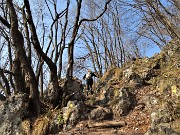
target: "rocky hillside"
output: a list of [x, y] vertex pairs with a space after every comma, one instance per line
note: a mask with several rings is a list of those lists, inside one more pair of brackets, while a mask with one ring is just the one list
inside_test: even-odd
[[[102, 78], [99, 78], [95, 85], [94, 94], [85, 97], [86, 93], [82, 93], [82, 86], [81, 81], [76, 78], [67, 83], [63, 80], [60, 81], [60, 85], [64, 90], [64, 104], [67, 106], [62, 109], [51, 110], [48, 105], [44, 104], [44, 112], [42, 116], [36, 119], [32, 118], [27, 118], [27, 114], [25, 113], [26, 107], [25, 95], [12, 97], [8, 100], [2, 103], [0, 107], [0, 134], [5, 135], [17, 134], [38, 135], [54, 134], [61, 135], [79, 134], [100, 135], [111, 135], [115, 134], [124, 135], [180, 135], [180, 56], [180, 41], [171, 41], [162, 51], [161, 53], [155, 55], [151, 58], [137, 58], [125, 63], [124, 68], [113, 68], [106, 72]], [[22, 100], [13, 100], [13, 99], [21, 97], [22, 96]], [[15, 114], [18, 114], [18, 119], [16, 119]]]

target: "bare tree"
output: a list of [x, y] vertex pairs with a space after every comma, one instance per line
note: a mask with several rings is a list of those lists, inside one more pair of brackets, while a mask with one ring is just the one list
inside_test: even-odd
[[76, 17], [74, 25], [72, 34], [71, 39], [68, 45], [68, 66], [67, 70], [66, 77], [68, 80], [73, 76], [73, 72], [74, 56], [74, 45], [75, 39], [77, 35], [79, 29], [82, 23], [86, 21], [90, 22], [91, 21], [95, 21], [101, 17], [105, 12], [107, 9], [108, 5], [111, 1], [112, 0], [108, 0], [105, 4], [105, 6], [103, 10], [97, 17], [90, 19], [84, 18], [80, 20], [81, 8], [82, 0], [76, 0], [77, 4], [77, 8]]
[[[180, 38], [179, 33], [180, 31], [178, 27], [175, 27], [177, 26], [173, 23], [174, 22], [170, 20], [168, 16], [169, 16], [173, 17], [173, 13], [172, 15], [171, 12], [166, 9], [166, 7], [162, 4], [160, 0], [156, 0], [155, 2], [146, 0], [147, 5], [149, 10], [152, 17], [153, 18], [157, 19], [160, 23], [164, 25], [164, 26], [167, 30], [167, 31], [173, 39], [174, 38]], [[159, 8], [159, 7], [164, 10], [164, 12], [160, 11]], [[178, 4], [177, 2], [176, 4]]]
[[[13, 42], [13, 46], [15, 47], [16, 57], [14, 68], [16, 72], [16, 68], [19, 69], [20, 64], [21, 65], [27, 75], [29, 75], [30, 79], [30, 100], [32, 104], [32, 107], [34, 107], [38, 115], [40, 112], [40, 107], [39, 96], [38, 85], [36, 80], [35, 75], [31, 66], [31, 65], [27, 59], [28, 59], [25, 52], [24, 45], [24, 40], [22, 34], [18, 29], [18, 22], [16, 12], [13, 5], [12, 0], [7, 0], [7, 6], [9, 10], [9, 13], [11, 25], [11, 34]], [[18, 84], [15, 86], [19, 86]], [[20, 89], [22, 88], [18, 88], [16, 89]], [[15, 67], [16, 65], [17, 67]]]

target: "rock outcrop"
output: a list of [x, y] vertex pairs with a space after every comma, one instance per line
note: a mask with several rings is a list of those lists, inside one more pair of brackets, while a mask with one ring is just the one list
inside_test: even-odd
[[17, 94], [19, 95], [10, 96], [10, 97], [6, 99], [6, 101], [1, 104], [0, 107], [0, 134], [3, 135], [11, 135], [15, 134], [24, 135], [24, 130], [22, 126], [22, 122], [25, 117], [27, 117], [28, 113], [27, 111], [28, 109], [28, 96], [25, 94]]

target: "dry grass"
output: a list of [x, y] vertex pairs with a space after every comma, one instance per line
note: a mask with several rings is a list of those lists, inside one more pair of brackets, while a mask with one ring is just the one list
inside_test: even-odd
[[113, 78], [117, 78], [119, 80], [122, 78], [123, 74], [122, 69], [118, 68], [113, 68], [109, 70], [108, 70], [101, 79], [101, 81], [108, 81]]
[[48, 133], [49, 123], [50, 120], [46, 117], [41, 117], [43, 118], [38, 118], [35, 122], [33, 128], [34, 126], [33, 132], [32, 130], [32, 135], [46, 135]]
[[22, 133], [26, 135], [30, 135], [31, 134], [30, 131], [30, 120], [24, 120], [21, 124]]

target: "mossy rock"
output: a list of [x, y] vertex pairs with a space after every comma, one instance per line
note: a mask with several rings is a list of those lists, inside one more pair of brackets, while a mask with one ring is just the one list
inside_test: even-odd
[[101, 79], [100, 81], [103, 82], [105, 81], [106, 82], [112, 79], [118, 79], [118, 80], [122, 79], [122, 69], [118, 68], [113, 68], [109, 70], [108, 70]]

